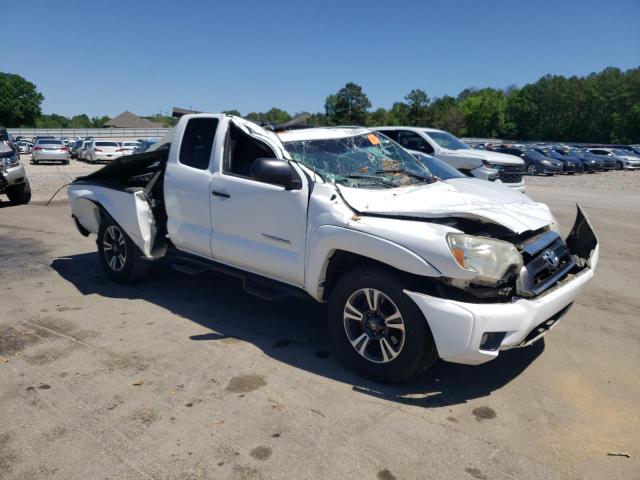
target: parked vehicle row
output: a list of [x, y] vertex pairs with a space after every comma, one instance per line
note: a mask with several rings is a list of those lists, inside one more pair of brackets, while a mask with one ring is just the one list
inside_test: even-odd
[[479, 151], [494, 151], [511, 154], [522, 158], [525, 163], [525, 168], [528, 175], [545, 174], [543, 175], [586, 173], [593, 173], [616, 169], [620, 170], [625, 169], [629, 170], [640, 169], [640, 153], [633, 146], [603, 147], [573, 146], [548, 144], [487, 144], [474, 146]]

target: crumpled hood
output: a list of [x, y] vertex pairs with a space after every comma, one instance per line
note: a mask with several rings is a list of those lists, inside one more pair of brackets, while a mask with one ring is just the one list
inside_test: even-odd
[[352, 188], [339, 185], [337, 187], [345, 200], [351, 207], [361, 213], [389, 215], [404, 217], [434, 218], [459, 217], [484, 220], [499, 224], [518, 234], [531, 230], [536, 230], [552, 223], [552, 214], [547, 206], [533, 201], [526, 195], [499, 184], [478, 179], [464, 178], [437, 182], [429, 185], [383, 189]]

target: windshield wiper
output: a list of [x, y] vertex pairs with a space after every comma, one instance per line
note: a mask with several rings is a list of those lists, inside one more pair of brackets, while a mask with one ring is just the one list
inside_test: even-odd
[[421, 180], [431, 182], [435, 181], [433, 177], [425, 176], [415, 173], [410, 172], [405, 169], [385, 169], [383, 170], [379, 170], [375, 172], [376, 174], [393, 173], [403, 173], [407, 175]]
[[397, 187], [394, 183], [387, 181], [379, 177], [363, 174], [352, 173], [344, 176], [347, 179], [358, 179], [369, 180], [380, 184], [389, 187]]

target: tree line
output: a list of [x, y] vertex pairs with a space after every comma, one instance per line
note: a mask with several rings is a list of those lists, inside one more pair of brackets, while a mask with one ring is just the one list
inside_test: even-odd
[[[576, 76], [546, 75], [535, 82], [520, 87], [512, 86], [503, 89], [489, 88], [467, 88], [454, 97], [447, 95], [432, 99], [423, 89], [414, 89], [388, 109], [382, 108], [373, 109], [370, 101], [360, 85], [349, 82], [337, 92], [326, 97], [323, 113], [299, 112], [293, 114], [275, 107], [266, 112], [251, 112], [242, 116], [253, 121], [280, 124], [304, 114], [309, 116], [305, 123], [321, 126], [344, 125], [392, 125], [429, 126], [449, 131], [458, 136], [528, 140], [618, 143], [640, 143], [640, 67], [624, 71], [610, 67], [599, 72], [580, 77]], [[56, 128], [79, 128], [100, 127], [109, 117], [89, 117], [85, 114], [68, 117], [54, 114], [42, 115], [40, 108], [43, 97], [34, 84], [17, 75], [0, 73], [0, 126], [30, 126]], [[161, 115], [146, 117], [171, 127], [176, 119]], [[238, 110], [228, 110], [227, 113], [241, 115]]]

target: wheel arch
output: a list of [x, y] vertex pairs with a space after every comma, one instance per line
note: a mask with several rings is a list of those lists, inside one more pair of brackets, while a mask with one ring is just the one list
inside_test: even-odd
[[368, 265], [376, 266], [393, 270], [398, 275], [402, 275], [412, 279], [419, 278], [426, 282], [428, 278], [441, 277], [440, 272], [425, 260], [413, 252], [402, 246], [380, 237], [335, 226], [323, 226], [316, 230], [308, 247], [309, 254], [307, 259], [305, 273], [305, 288], [310, 295], [320, 301], [326, 301], [331, 290], [341, 275], [353, 268]]

